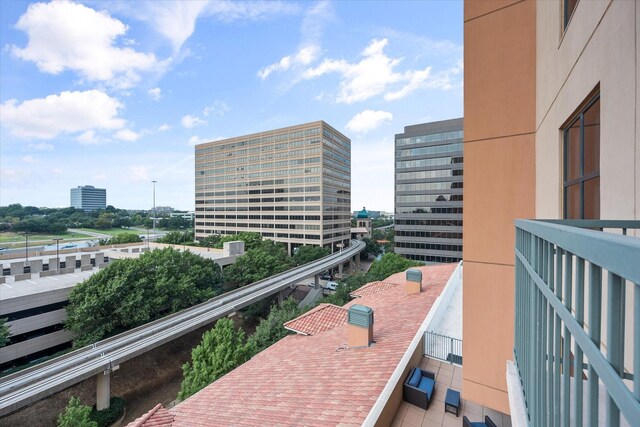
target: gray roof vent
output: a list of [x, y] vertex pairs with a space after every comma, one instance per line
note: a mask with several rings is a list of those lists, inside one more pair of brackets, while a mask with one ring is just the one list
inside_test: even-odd
[[366, 328], [370, 327], [373, 323], [373, 314], [374, 312], [372, 308], [361, 305], [355, 304], [349, 308], [348, 313], [348, 323], [354, 325]]

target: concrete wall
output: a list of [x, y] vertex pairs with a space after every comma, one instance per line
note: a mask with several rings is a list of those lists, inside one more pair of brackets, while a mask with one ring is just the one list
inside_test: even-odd
[[2, 352], [0, 352], [0, 364], [8, 362], [13, 360], [36, 352], [41, 350], [59, 345], [71, 341], [72, 337], [71, 332], [63, 329], [55, 332], [28, 340], [2, 348]]
[[509, 414], [506, 378], [506, 361], [512, 358], [513, 339], [514, 261], [514, 219], [534, 217], [535, 171], [535, 135], [536, 5], [534, 1], [466, 1], [464, 13], [465, 73], [464, 92], [464, 136], [465, 176], [463, 256], [464, 261], [463, 316], [464, 365], [462, 398]]
[[67, 318], [66, 309], [62, 308], [62, 309], [36, 315], [25, 318], [12, 321], [7, 323], [11, 335], [16, 335], [43, 328], [49, 326], [61, 323]]

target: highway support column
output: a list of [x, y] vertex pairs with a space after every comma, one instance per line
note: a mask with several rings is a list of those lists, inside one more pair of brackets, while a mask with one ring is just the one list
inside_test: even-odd
[[110, 405], [110, 376], [111, 370], [97, 374], [97, 379], [96, 383], [97, 387], [96, 402], [96, 408], [98, 411], [108, 409]]
[[320, 282], [319, 284], [320, 276], [321, 275], [317, 274], [314, 277], [314, 288], [317, 289], [320, 287]]
[[361, 270], [361, 264], [360, 255], [359, 253], [355, 255], [355, 265], [356, 273], [360, 272]]

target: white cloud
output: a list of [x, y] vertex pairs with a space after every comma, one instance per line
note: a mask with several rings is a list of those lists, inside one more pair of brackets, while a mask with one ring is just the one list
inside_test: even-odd
[[258, 71], [258, 75], [263, 81], [271, 74], [275, 72], [288, 70], [294, 66], [299, 65], [305, 66], [310, 64], [318, 58], [320, 49], [315, 45], [310, 45], [300, 48], [294, 56], [285, 56], [278, 62], [267, 66]]
[[158, 131], [163, 132], [170, 130], [172, 128], [169, 124], [165, 123], [158, 127]]
[[216, 101], [210, 106], [208, 106], [203, 109], [203, 116], [214, 116], [223, 117], [230, 109], [228, 105], [223, 101]]
[[184, 115], [186, 116], [182, 117], [181, 122], [182, 126], [186, 128], [192, 128], [199, 125], [206, 124], [206, 121], [203, 120], [196, 116], [188, 115]]
[[53, 151], [55, 147], [51, 144], [49, 144], [44, 142], [40, 142], [42, 143], [28, 144], [28, 148], [33, 150], [42, 151]]
[[26, 61], [33, 61], [43, 73], [58, 74], [68, 69], [76, 72], [87, 80], [106, 82], [115, 87], [123, 89], [130, 87], [140, 80], [139, 72], [153, 70], [160, 66], [154, 54], [138, 52], [129, 47], [120, 47], [115, 43], [127, 32], [127, 26], [104, 11], [100, 12], [85, 6], [67, 1], [54, 1], [56, 2], [31, 4], [24, 15], [19, 18], [15, 27], [27, 33], [28, 42], [25, 48], [10, 46], [13, 55]]
[[162, 88], [156, 87], [155, 88], [149, 89], [147, 93], [154, 101], [158, 101], [162, 98], [161, 89]]
[[336, 102], [350, 104], [368, 99], [383, 93], [386, 100], [396, 100], [402, 98], [419, 89], [426, 88], [451, 89], [457, 85], [453, 82], [453, 76], [461, 74], [461, 65], [459, 64], [452, 69], [443, 71], [435, 75], [431, 73], [432, 67], [428, 66], [420, 70], [408, 70], [400, 73], [396, 69], [402, 61], [402, 58], [392, 58], [386, 55], [384, 50], [388, 43], [388, 39], [374, 39], [361, 53], [362, 59], [357, 62], [351, 63], [343, 59], [326, 59], [317, 66], [305, 70], [301, 77], [305, 79], [313, 79], [331, 73], [337, 73], [341, 75], [341, 80]]
[[260, 79], [264, 80], [274, 73], [308, 66], [319, 58], [321, 50], [320, 46], [322, 33], [326, 22], [334, 18], [332, 3], [326, 1], [322, 1], [317, 3], [306, 11], [300, 28], [301, 38], [300, 46], [295, 54], [285, 56], [277, 62], [264, 67], [258, 71], [257, 75]]
[[76, 140], [81, 143], [87, 145], [97, 144], [100, 143], [100, 142], [96, 136], [95, 131], [93, 130], [88, 130], [76, 137]]
[[114, 136], [117, 139], [124, 141], [132, 142], [138, 140], [142, 135], [133, 131], [129, 129], [122, 129], [115, 133]]
[[21, 158], [21, 160], [25, 163], [29, 163], [33, 164], [38, 163], [38, 159], [37, 161], [33, 156], [28, 155]]
[[148, 167], [140, 165], [136, 165], [134, 166], [130, 166], [128, 171], [128, 175], [127, 177], [129, 181], [136, 182], [141, 182], [150, 181]]
[[138, 19], [148, 22], [154, 29], [171, 43], [174, 53], [179, 51], [184, 43], [190, 38], [195, 29], [197, 20], [202, 17], [211, 17], [219, 21], [230, 22], [241, 20], [260, 20], [280, 15], [296, 13], [300, 7], [287, 2], [275, 1], [262, 2], [248, 1], [243, 2], [195, 0], [185, 1], [170, 1], [159, 1], [135, 2], [135, 7], [126, 4], [112, 5], [106, 7], [114, 7], [121, 12], [129, 13]]
[[25, 101], [21, 103], [14, 99], [8, 100], [0, 105], [0, 122], [2, 126], [10, 129], [11, 133], [19, 137], [30, 138], [51, 139], [62, 133], [74, 133], [97, 129], [110, 130], [120, 129], [125, 125], [126, 121], [118, 116], [119, 111], [123, 106], [119, 101], [98, 90], [80, 91], [71, 92], [66, 91], [59, 94]]
[[107, 178], [106, 174], [102, 173], [100, 173], [92, 176], [92, 180], [99, 181], [106, 181], [107, 179]]
[[383, 123], [393, 119], [392, 113], [383, 111], [364, 110], [353, 117], [346, 125], [346, 129], [356, 133], [364, 133], [376, 129]]

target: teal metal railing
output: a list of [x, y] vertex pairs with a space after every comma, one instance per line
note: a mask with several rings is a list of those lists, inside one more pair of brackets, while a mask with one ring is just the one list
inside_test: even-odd
[[[598, 426], [601, 415], [606, 426], [619, 426], [621, 413], [628, 425], [637, 425], [640, 420], [640, 239], [626, 235], [628, 229], [640, 229], [640, 221], [544, 220], [516, 220], [515, 297], [515, 330], [514, 353], [531, 426]], [[598, 230], [622, 229], [622, 234]], [[605, 407], [604, 414], [599, 413], [601, 402]]]
[[460, 339], [435, 333], [427, 330], [424, 334], [424, 355], [428, 357], [446, 361], [453, 364], [462, 365], [462, 340]]

